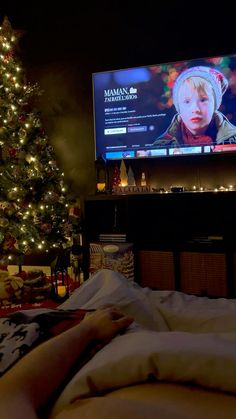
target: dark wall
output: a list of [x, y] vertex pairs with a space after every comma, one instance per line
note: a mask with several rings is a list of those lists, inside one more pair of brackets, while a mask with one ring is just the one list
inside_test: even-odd
[[93, 129], [92, 102], [91, 87], [90, 85], [85, 88], [85, 83], [77, 67], [69, 63], [54, 63], [41, 67], [33, 68], [31, 73], [38, 82], [43, 90], [39, 105], [41, 110], [45, 128], [54, 147], [60, 164], [64, 171], [66, 179], [72, 193], [79, 196], [95, 192], [95, 185], [94, 152]]
[[[102, 0], [94, 4], [90, 2], [84, 3], [69, 0], [61, 4], [57, 1], [3, 1], [0, 6], [0, 15], [1, 21], [6, 14], [15, 28], [24, 30], [20, 43], [22, 62], [27, 71], [28, 80], [39, 83], [44, 92], [40, 99], [39, 104], [46, 130], [54, 146], [60, 163], [72, 192], [79, 196], [95, 192], [95, 184], [93, 123], [92, 100], [92, 72], [132, 67], [207, 56], [222, 55], [236, 52], [234, 15], [226, 0], [220, 8], [199, 0], [192, 11], [189, 6], [189, 1], [178, 1], [160, 2], [147, 0], [139, 5], [135, 2], [109, 1]], [[233, 162], [227, 163], [218, 160], [215, 171], [213, 162], [206, 164], [207, 159], [193, 163], [188, 159], [182, 159], [163, 162], [157, 160], [153, 161], [133, 163], [137, 174], [145, 169], [152, 179], [153, 185], [162, 186], [184, 182], [195, 183], [203, 182], [202, 176], [206, 174], [207, 183], [211, 182], [214, 173], [216, 184], [221, 183], [221, 174], [227, 167], [227, 182], [230, 181], [229, 167], [233, 170]]]

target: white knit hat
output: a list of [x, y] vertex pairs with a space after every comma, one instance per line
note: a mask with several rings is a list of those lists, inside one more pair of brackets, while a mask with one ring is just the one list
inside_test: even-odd
[[181, 87], [182, 82], [191, 77], [200, 77], [208, 81], [211, 85], [213, 89], [215, 97], [215, 104], [216, 110], [221, 106], [222, 97], [226, 90], [228, 86], [228, 82], [224, 75], [219, 71], [213, 68], [204, 66], [196, 66], [187, 69], [181, 73], [177, 78], [174, 85], [173, 90], [173, 102], [178, 113], [179, 111], [178, 96], [180, 85]]

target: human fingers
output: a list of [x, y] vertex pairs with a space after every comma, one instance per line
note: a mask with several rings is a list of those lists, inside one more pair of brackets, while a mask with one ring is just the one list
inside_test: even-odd
[[114, 323], [115, 323], [117, 328], [124, 328], [129, 326], [134, 320], [135, 319], [131, 316], [125, 314], [119, 310], [119, 308], [113, 306], [104, 310], [109, 317], [113, 324]]
[[113, 323], [115, 325], [116, 331], [117, 333], [122, 332], [124, 332], [128, 327], [134, 320], [134, 318], [130, 316], [124, 315], [123, 316], [119, 318], [114, 320]]
[[121, 309], [119, 307], [112, 305], [111, 306], [103, 308], [101, 311], [108, 314], [112, 320], [115, 320], [120, 318], [126, 315], [125, 314], [125, 313], [121, 311]]
[[90, 330], [95, 340], [100, 340], [106, 343], [110, 341], [116, 334], [124, 330], [133, 322], [133, 318], [125, 315], [118, 310], [114, 308], [108, 308], [104, 309], [100, 309], [98, 310], [87, 318], [83, 320], [90, 328]]

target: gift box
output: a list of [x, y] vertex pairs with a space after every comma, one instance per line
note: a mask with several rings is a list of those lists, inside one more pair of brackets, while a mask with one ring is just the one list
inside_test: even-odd
[[101, 269], [110, 269], [119, 272], [125, 276], [129, 280], [134, 281], [134, 260], [133, 243], [107, 242], [94, 242], [89, 245], [90, 255], [89, 271], [90, 275], [96, 272]]

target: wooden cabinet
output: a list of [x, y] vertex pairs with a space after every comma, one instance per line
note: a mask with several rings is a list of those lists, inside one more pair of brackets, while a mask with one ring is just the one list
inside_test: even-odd
[[236, 265], [236, 192], [204, 192], [132, 194], [128, 195], [99, 195], [87, 197], [84, 203], [85, 233], [85, 243], [99, 240], [99, 233], [126, 233], [127, 242], [134, 243], [136, 280], [143, 286], [149, 286], [155, 289], [176, 289], [185, 292], [201, 295], [235, 297], [236, 279], [235, 273]]
[[213, 297], [221, 296], [226, 297], [227, 295], [227, 278], [226, 255], [222, 253], [185, 252], [180, 252], [180, 272], [181, 290], [187, 293], [201, 295], [209, 295]]

